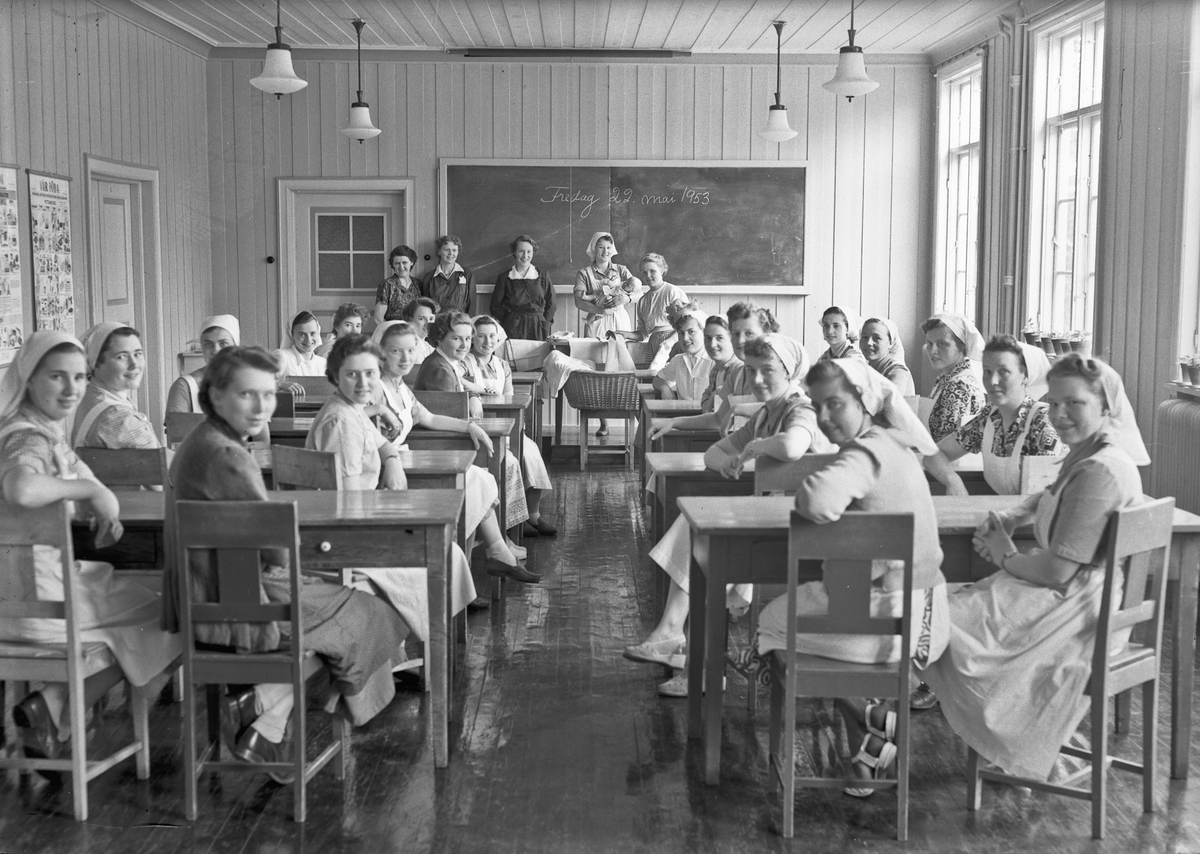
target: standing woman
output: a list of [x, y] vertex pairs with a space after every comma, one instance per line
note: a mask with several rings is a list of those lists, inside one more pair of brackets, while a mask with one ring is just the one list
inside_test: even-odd
[[149, 418], [137, 409], [133, 399], [143, 380], [145, 371], [145, 357], [139, 332], [119, 322], [105, 322], [92, 326], [83, 339], [90, 377], [82, 402], [74, 415], [70, 438], [72, 447], [157, 449], [160, 444]]
[[617, 254], [613, 236], [606, 232], [597, 232], [592, 235], [586, 252], [593, 263], [577, 272], [574, 290], [575, 306], [585, 314], [583, 336], [589, 338], [604, 338], [608, 332], [632, 331], [633, 327], [626, 306], [642, 292], [641, 283], [627, 268], [610, 260]]
[[476, 290], [472, 271], [461, 266], [457, 261], [462, 245], [461, 239], [453, 235], [445, 235], [437, 238], [436, 245], [440, 262], [423, 277], [420, 289], [422, 295], [433, 300], [444, 310], [456, 310], [469, 313], [474, 309], [476, 298]]
[[688, 304], [689, 298], [682, 289], [663, 279], [669, 268], [662, 254], [648, 253], [641, 259], [640, 270], [645, 277], [648, 289], [638, 301], [635, 311], [635, 332], [624, 334], [630, 340], [647, 341], [650, 354], [656, 355], [664, 344], [673, 340], [676, 334], [669, 309], [677, 304]]
[[318, 319], [309, 311], [302, 311], [293, 318], [290, 327], [292, 347], [277, 349], [274, 353], [280, 364], [282, 375], [286, 377], [313, 376], [321, 376], [325, 375], [326, 359], [315, 352], [321, 343], [321, 329]]
[[373, 316], [376, 323], [380, 324], [388, 320], [400, 320], [406, 306], [421, 295], [420, 283], [410, 275], [417, 258], [416, 252], [405, 244], [392, 248], [388, 258], [388, 265], [392, 272], [377, 288], [376, 299]]
[[[29, 336], [13, 362], [0, 376], [0, 494], [8, 504], [25, 509], [42, 508], [59, 501], [84, 503], [97, 531], [97, 545], [108, 545], [122, 538], [118, 501], [112, 491], [100, 483], [65, 441], [64, 427], [85, 393], [87, 365], [84, 352], [76, 338], [60, 331], [38, 331]], [[179, 641], [159, 629], [160, 597], [140, 584], [116, 578], [110, 564], [76, 560], [73, 581], [81, 625], [81, 641], [105, 643], [134, 689], [150, 698], [165, 682], [167, 669], [181, 652]], [[13, 709], [13, 719], [21, 734], [27, 756], [58, 758], [69, 735], [66, 685], [48, 682], [24, 698]], [[65, 643], [65, 624], [60, 620], [32, 618], [0, 620], [0, 640], [30, 643]], [[60, 552], [48, 546], [34, 546], [32, 574], [39, 600], [62, 600], [64, 595]], [[89, 708], [116, 684], [116, 680], [87, 685], [84, 707]]]
[[858, 338], [861, 324], [857, 314], [848, 309], [835, 305], [826, 309], [821, 318], [822, 335], [829, 348], [819, 357], [818, 361], [839, 358], [847, 358], [866, 359], [854, 344]]
[[[258, 347], [233, 347], [219, 352], [207, 366], [199, 395], [206, 420], [191, 431], [178, 450], [169, 472], [177, 500], [268, 501], [259, 465], [247, 448], [247, 437], [262, 432], [274, 411], [278, 364], [273, 355]], [[395, 694], [390, 669], [400, 661], [401, 644], [409, 631], [401, 617], [383, 598], [301, 575], [299, 608], [307, 648], [321, 655], [332, 670], [332, 701], [340, 701], [351, 724], [362, 725], [386, 707]], [[229, 694], [221, 700], [221, 728], [226, 744], [237, 759], [250, 763], [286, 761], [291, 752], [286, 733], [294, 701], [290, 684], [259, 684], [240, 694]], [[200, 552], [191, 553], [188, 568], [176, 566], [174, 552], [169, 549], [164, 572], [163, 623], [169, 632], [179, 632], [178, 585], [191, 582], [194, 602], [210, 601], [217, 581], [210, 555]], [[279, 623], [194, 622], [196, 640], [246, 653], [277, 650], [282, 640]], [[270, 550], [262, 553], [259, 582], [263, 602], [290, 602], [290, 577], [286, 554]], [[173, 508], [167, 508], [167, 543], [173, 542]], [[288, 774], [270, 772], [278, 783], [292, 782]]]
[[859, 346], [869, 365], [896, 385], [902, 396], [910, 397], [916, 396], [915, 384], [911, 373], [906, 364], [904, 347], [897, 325], [887, 318], [869, 318], [863, 324], [859, 342]]
[[[1137, 468], [1150, 462], [1119, 374], [1102, 361], [1073, 353], [1061, 356], [1048, 373], [1050, 420], [1069, 450], [1055, 484], [1009, 510], [993, 514], [975, 531], [975, 550], [1001, 570], [949, 596], [951, 634], [948, 652], [925, 675], [942, 701], [943, 714], [956, 733], [985, 760], [1014, 775], [1046, 780], [1058, 755], [1087, 712], [1089, 700], [1086, 694], [1105, 574], [1104, 561], [1110, 519], [1115, 511], [1141, 500], [1142, 484]], [[1012, 531], [1032, 522], [1038, 548], [1023, 554], [1012, 541]], [[1128, 629], [1113, 635], [1113, 648], [1123, 648], [1130, 637]]]
[[939, 372], [933, 387], [932, 407], [925, 421], [934, 440], [938, 441], [955, 431], [983, 408], [987, 396], [971, 362], [981, 361], [985, 340], [972, 322], [963, 316], [955, 313], [941, 313], [933, 316], [920, 326], [925, 335], [925, 349], [930, 365]]
[[[236, 317], [227, 314], [207, 317], [202, 323], [200, 336], [201, 352], [206, 366], [219, 351], [228, 347], [240, 345], [240, 324]], [[201, 409], [199, 401], [199, 389], [205, 368], [201, 367], [195, 371], [181, 376], [174, 381], [168, 392], [166, 407], [166, 412], [186, 412], [199, 413]]]
[[554, 290], [549, 274], [541, 272], [531, 263], [539, 245], [532, 237], [524, 234], [517, 236], [509, 245], [515, 262], [510, 270], [498, 274], [490, 304], [490, 312], [501, 324], [509, 338], [544, 341], [550, 337], [556, 309]]

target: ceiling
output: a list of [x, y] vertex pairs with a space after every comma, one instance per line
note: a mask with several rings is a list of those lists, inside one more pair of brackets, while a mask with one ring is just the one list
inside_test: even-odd
[[[509, 0], [282, 0], [284, 40], [297, 48], [353, 48], [355, 41], [350, 21], [358, 14], [367, 22], [363, 34], [363, 47], [408, 50], [438, 50], [475, 48], [675, 50], [703, 54], [774, 53], [775, 45], [774, 20], [784, 20], [783, 52], [797, 54], [834, 52], [846, 42], [851, 0]], [[961, 30], [993, 18], [1013, 0], [858, 0], [855, 13], [856, 43], [875, 53], [920, 54], [934, 51]], [[260, 48], [274, 37], [275, 0], [133, 0], [138, 6], [187, 31], [216, 48]]]

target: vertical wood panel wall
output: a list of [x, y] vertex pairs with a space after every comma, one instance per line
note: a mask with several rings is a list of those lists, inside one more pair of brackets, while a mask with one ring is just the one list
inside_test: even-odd
[[[88, 294], [84, 154], [160, 170], [162, 276], [164, 292], [164, 354], [150, 354], [174, 377], [176, 353], [197, 336], [199, 320], [211, 311], [211, 257], [205, 66], [206, 59], [93, 3], [82, 0], [49, 0], [40, 3], [0, 3], [0, 162], [71, 177], [71, 222], [77, 329], [81, 335], [91, 321]], [[27, 195], [21, 196], [22, 234], [28, 242]], [[26, 281], [27, 323], [32, 319], [32, 279]]]
[[[277, 177], [412, 176], [416, 181], [416, 246], [419, 256], [433, 255], [437, 224], [436, 171], [440, 157], [606, 159], [807, 160], [806, 265], [807, 300], [786, 296], [760, 298], [815, 355], [823, 348], [817, 325], [821, 309], [836, 301], [896, 319], [916, 354], [917, 327], [929, 305], [929, 200], [932, 159], [933, 79], [927, 65], [871, 65], [879, 90], [850, 104], [820, 88], [832, 66], [784, 65], [783, 92], [798, 138], [778, 146], [756, 136], [774, 92], [774, 70], [766, 66], [682, 62], [640, 63], [495, 62], [452, 59], [426, 61], [370, 61], [363, 64], [364, 91], [382, 135], [361, 145], [338, 135], [350, 102], [350, 64], [342, 61], [296, 61], [297, 73], [309, 82], [307, 89], [278, 101], [248, 86], [261, 67], [258, 61], [211, 58], [207, 64], [214, 305], [240, 315], [245, 338], [278, 344], [277, 268], [264, 260], [278, 253]], [[700, 298], [705, 308], [717, 312], [737, 296]], [[567, 298], [559, 313], [574, 328], [577, 314]], [[470, 265], [470, 235], [462, 259]]]

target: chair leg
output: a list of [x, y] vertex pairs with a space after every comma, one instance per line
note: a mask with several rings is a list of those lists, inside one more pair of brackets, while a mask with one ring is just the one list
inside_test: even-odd
[[133, 722], [135, 738], [139, 741], [140, 746], [136, 756], [136, 777], [140, 780], [147, 780], [150, 775], [150, 750], [148, 716], [149, 699], [144, 689], [130, 685], [130, 706]]
[[173, 673], [172, 680], [172, 698], [175, 703], [181, 703], [184, 697], [183, 684], [183, 675], [182, 666]]
[[1156, 678], [1142, 684], [1143, 700], [1142, 704], [1143, 714], [1143, 808], [1145, 812], [1154, 812], [1156, 808], [1154, 789], [1157, 777], [1157, 767], [1156, 750], [1158, 731], [1158, 686]]
[[897, 787], [897, 840], [903, 842], [908, 840], [909, 774], [910, 748], [910, 731], [911, 711], [906, 697], [907, 673], [898, 687], [899, 697], [897, 703], [898, 709], [895, 741], [898, 751], [896, 761]]
[[349, 731], [350, 723], [338, 712], [334, 712], [331, 722], [334, 738], [339, 742], [340, 748], [334, 760], [335, 775], [338, 780], [344, 780], [350, 745]]
[[87, 794], [88, 782], [86, 774], [87, 754], [86, 727], [86, 710], [84, 702], [84, 687], [82, 677], [74, 684], [70, 684], [68, 690], [68, 699], [70, 714], [70, 735], [72, 755], [71, 760], [71, 776], [72, 780], [74, 813], [76, 821], [86, 821], [88, 817], [88, 805]]
[[[751, 602], [748, 615], [748, 641], [752, 646], [756, 641], [759, 611], [759, 602], [756, 596]], [[747, 678], [747, 709], [751, 716], [756, 715], [757, 705], [757, 681], [753, 678]]]
[[222, 750], [222, 739], [220, 729], [220, 702], [224, 686], [213, 684], [206, 686], [206, 722], [208, 737], [207, 745], [216, 744], [214, 758], [219, 758]]
[[587, 463], [589, 417], [581, 411], [579, 412], [580, 426], [580, 438], [579, 442], [580, 448], [580, 471], [586, 471]]
[[[1099, 840], [1104, 838], [1106, 821], [1108, 762], [1108, 702], [1093, 700], [1092, 705], [1092, 757], [1091, 778], [1092, 834], [1093, 839]], [[1093, 678], [1093, 684], [1102, 684], [1099, 679]]]
[[633, 470], [634, 466], [634, 439], [633, 420], [627, 417], [624, 421], [625, 429], [625, 446], [626, 466], [628, 470]]
[[780, 765], [782, 792], [782, 836], [789, 839], [794, 837], [794, 827], [795, 759], [795, 708], [796, 700], [794, 696], [787, 696], [788, 691], [782, 690], [781, 695], [783, 706]]
[[1114, 732], [1121, 734], [1126, 734], [1130, 731], [1131, 717], [1131, 707], [1132, 689], [1114, 696]]
[[[185, 816], [189, 821], [194, 821], [198, 815], [197, 755], [195, 686], [184, 682], [183, 717], [184, 743], [183, 764], [185, 796], [184, 800]], [[212, 707], [210, 702], [208, 714], [212, 715]]]
[[[981, 808], [981, 782], [979, 774], [979, 754], [972, 748], [968, 747], [968, 756], [966, 777], [967, 781], [967, 810], [976, 811]], [[900, 702], [904, 702], [903, 697]]]
[[299, 680], [293, 683], [295, 700], [292, 712], [294, 739], [293, 737], [294, 771], [295, 776], [294, 787], [294, 800], [295, 822], [302, 824], [306, 821], [307, 811], [307, 787], [305, 779], [307, 734], [305, 709], [306, 703], [304, 680]]

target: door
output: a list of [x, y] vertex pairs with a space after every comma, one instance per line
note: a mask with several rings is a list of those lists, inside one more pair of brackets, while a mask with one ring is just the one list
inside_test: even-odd
[[105, 181], [94, 181], [92, 198], [96, 200], [94, 227], [92, 232], [96, 237], [96, 280], [93, 285], [93, 322], [117, 321], [136, 327], [133, 295], [134, 285], [134, 252], [130, 185]]

